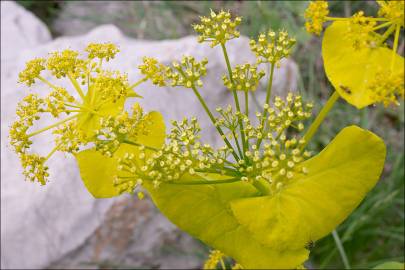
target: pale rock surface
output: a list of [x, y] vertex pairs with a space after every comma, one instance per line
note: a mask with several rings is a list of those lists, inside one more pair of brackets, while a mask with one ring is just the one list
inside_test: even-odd
[[[72, 37], [62, 37], [49, 42], [49, 33], [44, 25], [31, 14], [12, 2], [2, 2], [1, 85], [1, 220], [1, 268], [35, 268], [114, 267], [119, 266], [169, 268], [195, 268], [199, 266], [203, 257], [204, 249], [199, 243], [180, 231], [164, 217], [157, 210], [149, 200], [139, 201], [127, 195], [112, 199], [95, 200], [86, 190], [81, 181], [75, 161], [71, 156], [55, 155], [49, 162], [51, 170], [51, 182], [45, 186], [24, 182], [18, 159], [8, 146], [8, 128], [15, 118], [15, 108], [18, 101], [29, 92], [24, 86], [16, 84], [18, 74], [24, 67], [26, 61], [36, 57], [46, 56], [48, 52], [68, 48], [82, 50], [88, 42], [113, 42], [119, 45], [121, 52], [116, 58], [108, 64], [109, 68], [128, 72], [130, 80], [134, 82], [141, 78], [136, 68], [144, 56], [153, 56], [166, 63], [178, 59], [184, 54], [190, 54], [199, 59], [206, 56], [209, 60], [208, 74], [204, 80], [204, 87], [201, 92], [212, 109], [232, 102], [232, 95], [223, 87], [221, 77], [227, 70], [219, 47], [211, 49], [205, 44], [198, 44], [195, 37], [186, 37], [178, 40], [152, 41], [137, 40], [126, 37], [113, 25], [100, 26], [85, 35]], [[199, 118], [205, 131], [203, 138], [207, 141], [215, 144], [219, 143], [218, 137], [193, 94], [191, 90], [181, 89], [157, 88], [146, 82], [136, 90], [144, 97], [138, 100], [146, 110], [156, 110], [162, 112], [168, 125], [170, 119], [180, 119], [194, 115]], [[296, 89], [297, 68], [293, 61], [283, 61], [281, 68], [275, 71], [274, 93], [283, 95], [287, 89]], [[232, 64], [254, 61], [254, 56], [250, 53], [247, 38], [242, 38], [228, 43], [229, 53]], [[43, 154], [50, 150], [51, 133], [43, 133], [35, 148]], [[256, 96], [262, 104], [265, 93], [261, 89]], [[46, 88], [39, 84], [33, 90], [39, 93], [44, 92]], [[7, 31], [15, 27], [22, 27], [21, 31]], [[41, 126], [50, 121], [43, 119]], [[7, 16], [3, 16], [3, 10], [7, 10]], [[43, 29], [36, 32], [29, 29]]]

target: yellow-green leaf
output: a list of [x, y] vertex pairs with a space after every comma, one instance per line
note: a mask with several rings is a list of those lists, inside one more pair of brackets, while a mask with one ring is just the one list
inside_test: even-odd
[[394, 71], [399, 71], [404, 69], [404, 58], [387, 48], [380, 47], [374, 48], [367, 48], [355, 50], [348, 40], [345, 38], [348, 25], [348, 21], [337, 21], [326, 28], [322, 43], [322, 53], [326, 75], [332, 84], [339, 93], [346, 101], [360, 109], [376, 102], [372, 97], [372, 92], [367, 87], [369, 83], [373, 81], [376, 73], [390, 69], [392, 56], [394, 55]]
[[294, 180], [291, 184], [286, 186], [275, 195], [235, 200], [231, 202], [231, 208], [238, 221], [247, 227], [256, 239], [260, 239], [264, 243], [268, 245], [276, 245], [279, 250], [294, 250], [305, 247], [311, 241], [315, 241], [327, 235], [342, 222], [346, 219], [349, 214], [356, 208], [366, 195], [374, 186], [378, 180], [383, 168], [386, 152], [384, 142], [374, 134], [355, 126], [344, 128], [323, 151], [303, 164], [309, 171], [308, 175], [303, 175]]
[[[297, 266], [307, 259], [309, 251], [302, 249], [294, 251], [283, 252], [276, 249], [276, 244], [269, 246], [263, 244], [260, 240], [256, 240], [248, 229], [240, 224], [234, 216], [230, 208], [230, 202], [235, 199], [257, 196], [258, 192], [252, 185], [242, 182], [230, 183], [232, 184], [201, 185], [195, 186], [185, 185], [161, 184], [157, 190], [150, 184], [146, 186], [153, 200], [161, 212], [180, 228], [214, 248], [222, 251], [227, 255], [232, 257], [247, 269], [268, 269], [269, 267], [278, 269], [293, 268]], [[222, 179], [221, 176], [210, 175], [210, 180], [217, 180]]]
[[[81, 177], [88, 191], [96, 198], [105, 198], [117, 196], [119, 194], [113, 184], [113, 179], [116, 174], [117, 176], [117, 159], [121, 157], [126, 153], [131, 153], [138, 154], [138, 147], [136, 146], [126, 144], [122, 144], [111, 158], [104, 156], [93, 149], [86, 150], [79, 152], [76, 156], [80, 171]], [[141, 135], [137, 137], [136, 143], [150, 147], [159, 148], [163, 145], [165, 137], [165, 127], [163, 118], [161, 114], [157, 112], [151, 112], [146, 116], [149, 122], [147, 135]]]
[[80, 113], [77, 119], [79, 128], [83, 131], [86, 136], [90, 137], [94, 135], [95, 131], [100, 128], [100, 119], [103, 117], [114, 116], [122, 112], [125, 102], [125, 98], [121, 98], [115, 102], [109, 101], [104, 104], [97, 110], [97, 114], [90, 112], [84, 112]]
[[380, 264], [372, 269], [387, 269], [394, 270], [396, 269], [401, 270], [405, 269], [405, 264], [403, 263], [392, 261], [391, 262], [387, 262]]
[[[271, 268], [282, 269], [286, 268], [293, 269], [305, 261], [309, 253], [305, 246], [309, 240], [316, 240], [327, 234], [346, 218], [375, 184], [381, 172], [385, 156], [385, 147], [381, 139], [369, 132], [356, 127], [350, 127], [343, 130], [331, 143], [328, 147], [317, 156], [305, 163], [311, 172], [284, 189], [275, 197], [259, 197], [259, 193], [252, 185], [242, 182], [227, 184], [205, 185], [194, 186], [186, 185], [162, 184], [157, 190], [149, 184], [147, 188], [158, 208], [177, 226], [216, 249], [220, 250], [248, 269]], [[216, 180], [220, 176], [210, 175], [208, 180]]]
[[133, 146], [127, 145], [122, 145], [117, 151], [114, 156], [114, 158], [106, 157], [99, 152], [93, 149], [86, 150], [79, 152], [76, 156], [80, 171], [80, 174], [84, 184], [90, 193], [96, 198], [107, 198], [120, 195], [119, 194], [113, 183], [114, 176], [117, 175], [117, 169], [118, 163], [116, 157], [121, 155], [126, 152], [131, 152], [137, 149]]

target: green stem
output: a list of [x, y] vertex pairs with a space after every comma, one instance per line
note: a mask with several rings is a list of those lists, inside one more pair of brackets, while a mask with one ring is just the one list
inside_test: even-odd
[[128, 140], [124, 140], [123, 143], [132, 145], [140, 147], [146, 147], [144, 148], [152, 151], [159, 151], [159, 149], [145, 145], [134, 142]]
[[[236, 144], [238, 152], [241, 158], [242, 156], [243, 158], [243, 154], [238, 140], [235, 139]], [[234, 130], [232, 130], [232, 133], [235, 138], [236, 138], [236, 134]]]
[[226, 270], [226, 267], [222, 257], [220, 258], [220, 262], [222, 270]]
[[373, 28], [373, 31], [386, 27], [392, 24], [393, 23], [389, 21], [389, 22], [384, 23], [377, 26]]
[[142, 83], [146, 81], [147, 81], [147, 77], [145, 77], [140, 80], [131, 85], [129, 88], [132, 89], [136, 87]]
[[241, 181], [240, 178], [230, 178], [232, 179], [220, 180], [211, 180], [193, 181], [187, 181], [171, 182], [167, 182], [167, 184], [180, 185], [204, 185], [219, 184], [223, 184], [232, 183], [236, 182]]
[[[232, 76], [232, 71], [229, 59], [225, 45], [221, 43], [222, 50], [223, 52], [227, 67], [229, 76], [229, 78], [232, 84], [234, 84], [234, 82]], [[246, 148], [246, 144], [244, 130], [242, 119], [239, 118], [238, 120], [240, 128], [241, 140], [242, 140], [243, 156], [240, 158], [244, 158], [246, 161], [245, 154]], [[241, 113], [239, 102], [236, 90], [231, 90], [231, 91], [233, 94], [236, 108], [239, 113]], [[237, 140], [237, 138], [234, 139]]]
[[213, 124], [216, 128], [218, 132], [221, 136], [225, 143], [231, 151], [232, 154], [236, 160], [237, 162], [239, 159], [239, 158], [235, 152], [234, 149], [227, 138], [226, 137], [222, 130], [216, 123], [215, 119], [213, 115], [209, 109], [207, 105], [202, 97], [199, 92], [193, 84], [192, 88], [195, 94], [202, 105], [204, 109], [208, 115]]
[[[325, 17], [326, 20], [333, 21], [347, 21], [351, 19], [350, 17], [346, 18], [347, 17]], [[388, 19], [384, 18], [367, 18], [368, 20], [373, 21], [388, 21]]]
[[55, 85], [51, 83], [47, 80], [41, 76], [38, 76], [38, 80], [39, 79], [46, 84], [51, 88], [55, 89], [55, 90], [59, 88]]
[[55, 146], [51, 151], [45, 158], [44, 164], [56, 151], [57, 151], [60, 145], [61, 144], [59, 144]]
[[103, 116], [101, 114], [96, 111], [95, 111], [88, 107], [81, 105], [82, 106], [78, 105], [75, 105], [67, 103], [65, 103], [63, 104], [70, 107], [82, 109], [90, 112], [99, 116]]
[[332, 233], [334, 240], [339, 252], [342, 259], [343, 263], [345, 267], [345, 269], [351, 269], [347, 256], [340, 238], [336, 230], [335, 229]]
[[301, 147], [301, 150], [304, 149], [318, 129], [321, 123], [322, 123], [326, 116], [332, 108], [335, 103], [338, 99], [339, 98], [339, 94], [335, 89], [335, 91], [328, 100], [319, 113], [314, 121], [311, 125], [306, 133], [303, 138], [305, 142], [304, 143]]
[[85, 96], [79, 84], [76, 79], [69, 74], [68, 73], [68, 77], [74, 87], [82, 99], [84, 102], [85, 100]]
[[34, 136], [45, 131], [53, 128], [61, 124], [71, 120], [77, 117], [79, 115], [77, 114], [74, 115], [69, 117], [53, 124], [49, 126], [36, 131], [26, 136], [30, 137]]
[[399, 39], [400, 31], [400, 25], [398, 24], [396, 25], [395, 34], [393, 48], [391, 60], [391, 64], [390, 69], [392, 71], [394, 67], [396, 51], [397, 51]]
[[[272, 90], [273, 78], [275, 65], [273, 62], [271, 65], [269, 78], [266, 90], [266, 99], [265, 104], [269, 104]], [[261, 123], [261, 128], [260, 133], [262, 133], [264, 129], [265, 124], [265, 120], [267, 116], [267, 110], [263, 108], [263, 112], [262, 115], [263, 115], [260, 125]], [[257, 142], [257, 149], [259, 149], [263, 138], [260, 138]]]
[[391, 36], [391, 33], [395, 31], [396, 26], [394, 24], [390, 26], [386, 31], [378, 42], [377, 45], [378, 46], [382, 45], [387, 38], [388, 38], [390, 34]]
[[245, 114], [248, 118], [249, 116], [249, 105], [248, 96], [248, 92], [246, 89], [245, 94]]

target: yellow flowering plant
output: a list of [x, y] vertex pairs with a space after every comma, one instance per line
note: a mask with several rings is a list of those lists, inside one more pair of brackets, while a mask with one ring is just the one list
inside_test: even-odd
[[[180, 228], [210, 246], [214, 249], [204, 267], [208, 269], [226, 268], [224, 261], [225, 254], [236, 261], [234, 269], [300, 268], [307, 259], [313, 243], [332, 232], [360, 203], [377, 182], [383, 169], [386, 151], [384, 143], [377, 135], [356, 126], [345, 127], [319, 154], [313, 155], [306, 147], [338, 96], [334, 94], [309, 127], [305, 129], [304, 122], [311, 118], [313, 103], [304, 101], [300, 95], [288, 93], [285, 98], [271, 96], [274, 71], [282, 59], [288, 57], [295, 42], [286, 31], [268, 31], [249, 43], [257, 61], [232, 67], [226, 48], [227, 41], [240, 37], [237, 27], [243, 20], [239, 17], [233, 18], [228, 11], [212, 12], [194, 27], [201, 42], [209, 42], [212, 47], [220, 45], [229, 72], [223, 76], [223, 82], [233, 96], [235, 104], [212, 111], [200, 94], [208, 60], [186, 56], [168, 66], [153, 58], [145, 57], [138, 69], [144, 78], [133, 84], [128, 83], [127, 76], [116, 71], [102, 70], [102, 62], [113, 58], [118, 49], [113, 44], [91, 44], [86, 48], [87, 58], [79, 58], [78, 53], [70, 50], [51, 54], [49, 58], [32, 60], [20, 75], [20, 80], [31, 86], [39, 79], [54, 91], [45, 99], [30, 94], [17, 108], [18, 119], [10, 130], [11, 142], [28, 172], [26, 178], [44, 183], [48, 177], [45, 162], [50, 155], [43, 158], [28, 152], [31, 144], [30, 137], [52, 128], [56, 136], [56, 145], [51, 154], [58, 150], [75, 154], [84, 184], [95, 198], [109, 198], [125, 193], [135, 194], [142, 199], [146, 190], [160, 211]], [[179, 87], [193, 92], [223, 141], [223, 146], [216, 149], [200, 140], [200, 127], [197, 117], [171, 122], [171, 129], [167, 135], [162, 115], [157, 112], [145, 113], [137, 102], [128, 113], [122, 105], [128, 97], [138, 97], [133, 89], [147, 79], [157, 86]], [[259, 68], [259, 62], [268, 65], [270, 71], [267, 75], [266, 99], [260, 112], [249, 111], [248, 93], [255, 90], [266, 73]], [[70, 95], [68, 91], [50, 83], [40, 75], [47, 68], [56, 78], [68, 78], [82, 101]], [[33, 122], [46, 113], [56, 117], [63, 113], [69, 117], [41, 130], [27, 133]], [[244, 102], [240, 102], [236, 91], [244, 91]]]

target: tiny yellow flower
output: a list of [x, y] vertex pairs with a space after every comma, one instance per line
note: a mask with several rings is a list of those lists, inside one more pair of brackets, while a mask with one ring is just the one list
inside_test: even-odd
[[385, 71], [381, 71], [376, 74], [373, 80], [369, 83], [368, 88], [375, 103], [379, 103], [380, 102], [384, 104], [384, 106], [394, 105], [399, 106], [399, 101], [404, 99], [404, 71], [403, 69], [395, 73]]
[[158, 62], [159, 61], [154, 58], [148, 57], [144, 57], [143, 60], [143, 64], [138, 66], [139, 70], [140, 70], [141, 74], [145, 75], [147, 79], [151, 80], [151, 82], [155, 85], [161, 86], [165, 86], [166, 84], [166, 69], [167, 69], [163, 64]]
[[377, 22], [370, 17], [365, 17], [363, 11], [360, 11], [352, 16], [352, 17], [349, 21], [347, 29], [347, 33], [344, 37], [348, 39], [348, 40], [356, 50], [364, 48], [372, 48], [377, 46], [378, 37], [374, 31], [374, 27], [376, 26]]
[[[122, 98], [127, 96], [130, 89], [130, 85], [128, 81], [128, 78], [126, 74], [122, 74], [118, 71], [104, 71], [98, 73], [95, 77], [91, 78], [91, 84], [93, 89], [96, 93], [98, 98], [101, 100], [105, 100], [110, 99], [114, 104], [118, 100]], [[93, 101], [96, 103], [98, 101]]]
[[86, 52], [88, 52], [88, 58], [91, 59], [97, 58], [101, 60], [101, 59], [105, 59], [108, 63], [109, 60], [114, 58], [116, 54], [120, 51], [115, 44], [111, 43], [103, 43], [105, 44], [97, 43], [90, 43], [85, 49]]
[[404, 1], [388, 1], [382, 0], [384, 1], [377, 1], [380, 7], [378, 14], [379, 16], [384, 17], [391, 21], [391, 22], [395, 24], [399, 24], [400, 26], [404, 27]]
[[272, 30], [269, 30], [266, 35], [265, 33], [260, 34], [257, 41], [254, 40], [250, 40], [250, 45], [251, 49], [256, 55], [258, 59], [258, 63], [270, 63], [278, 65], [280, 60], [289, 56], [291, 52], [292, 47], [296, 42], [295, 38], [290, 38], [286, 31], [280, 31], [276, 32]]
[[237, 65], [232, 71], [232, 80], [225, 75], [223, 76], [223, 80], [224, 84], [227, 88], [231, 90], [246, 91], [254, 91], [257, 89], [260, 79], [266, 74], [262, 70], [258, 72], [256, 65], [245, 64], [241, 65]]
[[166, 74], [171, 86], [182, 86], [186, 88], [192, 88], [197, 86], [201, 88], [203, 84], [201, 78], [207, 74], [206, 66], [208, 61], [205, 57], [202, 61], [197, 61], [194, 57], [190, 56], [183, 56], [181, 62], [173, 62], [171, 67], [166, 70]]
[[68, 76], [72, 76], [74, 78], [78, 77], [85, 67], [86, 61], [78, 57], [79, 53], [75, 51], [69, 49], [59, 52], [53, 52], [50, 56], [47, 61], [47, 68], [55, 77], [59, 78]]
[[312, 1], [310, 2], [308, 7], [305, 12], [304, 16], [307, 21], [306, 21], [305, 25], [307, 32], [317, 34], [315, 35], [320, 35], [320, 32], [321, 34], [323, 28], [323, 24], [326, 20], [327, 15], [329, 14], [328, 5], [327, 1], [319, 0], [321, 1]]
[[236, 28], [242, 21], [241, 17], [236, 17], [233, 21], [231, 18], [231, 13], [224, 11], [220, 11], [218, 14], [211, 10], [209, 17], [201, 17], [201, 21], [200, 24], [193, 25], [194, 30], [199, 34], [198, 42], [210, 42], [210, 46], [214, 47], [219, 44], [225, 44], [229, 40], [240, 37], [240, 32]]
[[204, 269], [208, 270], [213, 269], [217, 269], [218, 262], [219, 264], [221, 259], [222, 260], [225, 256], [221, 251], [217, 250], [211, 250], [208, 258], [205, 262], [203, 268]]
[[31, 86], [39, 76], [41, 72], [41, 71], [45, 69], [45, 59], [43, 58], [36, 58], [26, 63], [26, 67], [23, 71], [19, 73], [19, 82], [24, 83], [28, 86]]
[[75, 101], [74, 97], [71, 95], [69, 93], [66, 89], [61, 87], [56, 87], [58, 88], [53, 89], [46, 99], [45, 97], [45, 102], [47, 106], [47, 110], [55, 117], [57, 117], [62, 113], [67, 111], [66, 105], [67, 101], [71, 103]]
[[21, 157], [21, 162], [24, 169], [23, 173], [27, 180], [34, 182], [35, 181], [39, 182], [41, 185], [45, 185], [47, 181], [47, 179], [49, 175], [48, 171], [48, 167], [44, 165], [46, 159], [36, 154], [23, 154]]

